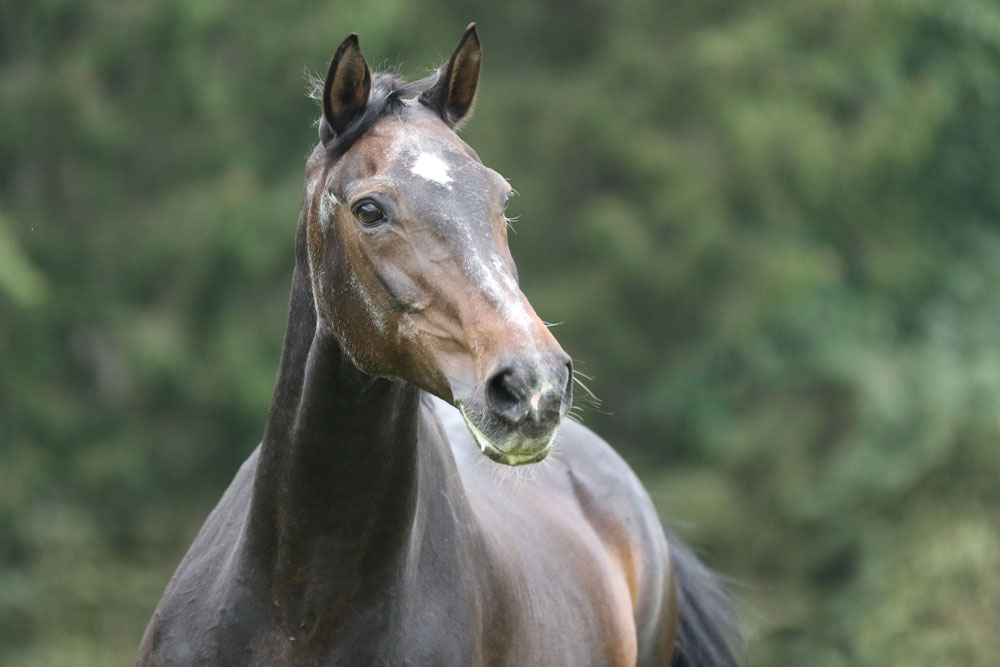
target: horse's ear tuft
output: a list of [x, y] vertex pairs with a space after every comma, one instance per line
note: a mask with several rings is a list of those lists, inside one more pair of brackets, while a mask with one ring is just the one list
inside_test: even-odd
[[470, 115], [477, 87], [481, 67], [482, 49], [475, 23], [470, 23], [450, 59], [443, 69], [436, 84], [421, 96], [421, 102], [438, 112], [449, 126], [455, 127]]
[[359, 47], [357, 34], [350, 34], [339, 46], [333, 58], [325, 81], [323, 97], [323, 117], [326, 127], [321, 122], [321, 137], [325, 143], [348, 127], [363, 111], [367, 105], [371, 89], [371, 73]]

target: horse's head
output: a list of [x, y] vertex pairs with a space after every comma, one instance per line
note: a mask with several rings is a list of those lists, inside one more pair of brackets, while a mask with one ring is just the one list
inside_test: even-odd
[[481, 47], [474, 25], [470, 25], [447, 64], [429, 79], [409, 84], [389, 75], [372, 75], [352, 34], [339, 46], [325, 81], [319, 145], [308, 161], [304, 210], [310, 271], [319, 325], [330, 332], [353, 362], [369, 375], [406, 380], [458, 407], [481, 450], [494, 461], [516, 466], [541, 460], [550, 451], [558, 424], [568, 412], [572, 399], [572, 363], [520, 291], [515, 267], [508, 249], [504, 208], [512, 189], [501, 175], [487, 166], [453, 130], [470, 112], [480, 71]]

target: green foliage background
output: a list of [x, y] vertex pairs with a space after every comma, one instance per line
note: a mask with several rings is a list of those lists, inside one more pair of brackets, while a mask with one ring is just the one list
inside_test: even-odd
[[158, 597], [200, 523], [260, 434], [278, 361], [304, 160], [314, 141], [317, 110], [304, 94], [303, 66], [322, 73], [340, 39], [357, 30], [369, 60], [417, 76], [443, 61], [468, 21], [477, 19], [487, 53], [478, 109], [464, 136], [520, 191], [513, 248], [527, 295], [583, 370], [605, 405], [585, 421], [617, 446], [644, 478], [660, 509], [713, 565], [739, 579], [756, 665], [989, 665], [1000, 649], [1000, 6], [985, 0], [688, 0], [413, 1], [239, 3], [232, 0], [3, 2], [0, 14], [0, 664], [21, 666], [128, 665]]

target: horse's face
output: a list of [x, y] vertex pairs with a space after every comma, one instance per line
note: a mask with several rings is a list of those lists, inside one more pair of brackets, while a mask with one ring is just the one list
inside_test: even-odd
[[406, 380], [458, 406], [481, 450], [495, 461], [515, 465], [539, 461], [550, 451], [557, 426], [571, 406], [572, 363], [521, 293], [507, 243], [507, 223], [503, 211], [511, 189], [502, 176], [485, 165], [451, 128], [468, 112], [478, 76], [480, 52], [474, 28], [470, 27], [436, 84], [418, 99], [400, 100], [397, 110], [382, 116], [341, 151], [330, 149], [370, 107], [371, 77], [353, 36], [345, 41], [331, 65], [324, 96], [324, 141], [311, 156], [307, 168], [306, 222], [310, 267], [320, 325], [328, 329], [359, 368], [372, 375]]

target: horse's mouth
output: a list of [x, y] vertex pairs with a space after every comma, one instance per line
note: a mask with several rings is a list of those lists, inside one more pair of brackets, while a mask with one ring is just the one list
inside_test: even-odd
[[[556, 429], [552, 429], [552, 433], [540, 439], [525, 440], [517, 443], [506, 451], [501, 450], [492, 441], [470, 418], [466, 413], [464, 405], [459, 402], [457, 406], [465, 424], [482, 452], [489, 458], [495, 462], [511, 466], [527, 465], [541, 461], [548, 455], [553, 446], [556, 435]], [[517, 437], [513, 436], [507, 440], [508, 444]]]

